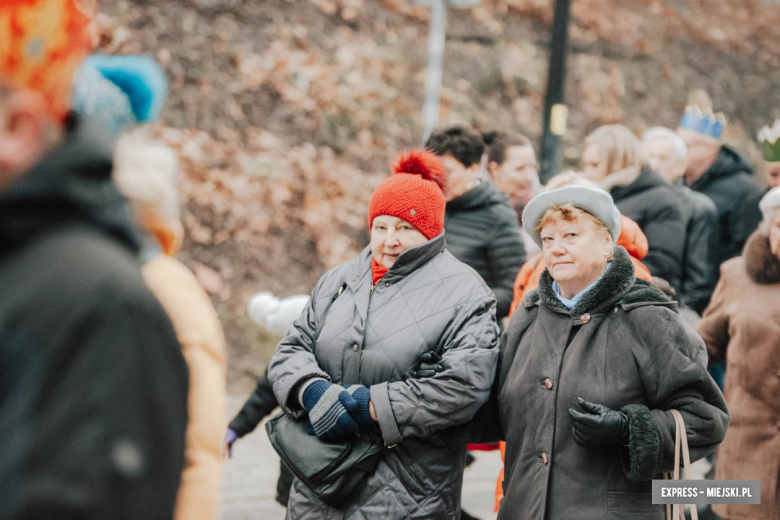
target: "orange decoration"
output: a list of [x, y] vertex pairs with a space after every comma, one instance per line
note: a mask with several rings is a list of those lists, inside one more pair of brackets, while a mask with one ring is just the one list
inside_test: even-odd
[[52, 114], [61, 120], [67, 113], [72, 80], [74, 73], [92, 46], [91, 22], [96, 10], [96, 0], [0, 0], [0, 80], [12, 88], [36, 90], [44, 94], [49, 103]]

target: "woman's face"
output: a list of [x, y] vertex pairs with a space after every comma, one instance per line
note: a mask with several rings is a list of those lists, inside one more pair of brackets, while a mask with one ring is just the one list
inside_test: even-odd
[[393, 216], [382, 215], [374, 218], [371, 230], [371, 244], [372, 254], [376, 262], [390, 269], [400, 254], [410, 248], [426, 242], [430, 240], [411, 224], [404, 220]]
[[780, 210], [775, 210], [773, 219], [770, 226], [769, 239], [770, 247], [771, 251], [776, 257], [780, 258]]
[[609, 174], [607, 170], [607, 164], [603, 162], [601, 153], [597, 145], [590, 145], [585, 148], [582, 159], [582, 170], [584, 175], [590, 180], [597, 183]]
[[780, 186], [780, 162], [765, 162], [766, 170], [766, 178], [768, 187], [772, 189]]
[[507, 149], [504, 162], [500, 165], [493, 162], [490, 166], [498, 188], [502, 193], [506, 193], [518, 199], [528, 198], [533, 187], [539, 183], [536, 158], [533, 148], [529, 146], [512, 146]]
[[480, 164], [476, 163], [467, 167], [451, 154], [446, 154], [440, 157], [447, 173], [447, 181], [445, 191], [445, 198], [449, 201], [460, 196], [472, 188], [479, 175], [480, 169]]
[[571, 221], [559, 220], [545, 225], [541, 231], [544, 259], [548, 270], [554, 280], [558, 282], [564, 297], [571, 298], [599, 278], [604, 272], [613, 247], [612, 240], [609, 234], [597, 230], [594, 224], [582, 218]]

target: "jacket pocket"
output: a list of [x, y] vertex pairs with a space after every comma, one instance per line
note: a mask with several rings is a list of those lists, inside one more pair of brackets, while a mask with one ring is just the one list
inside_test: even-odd
[[606, 492], [607, 514], [607, 520], [664, 520], [664, 505], [652, 505], [652, 495], [648, 493], [612, 492]]

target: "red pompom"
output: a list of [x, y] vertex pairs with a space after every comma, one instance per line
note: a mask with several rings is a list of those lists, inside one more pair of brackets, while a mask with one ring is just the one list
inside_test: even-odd
[[435, 154], [427, 150], [414, 149], [408, 152], [403, 152], [399, 157], [393, 167], [393, 174], [407, 174], [420, 175], [423, 179], [435, 181], [444, 192], [446, 184], [446, 170], [440, 158]]

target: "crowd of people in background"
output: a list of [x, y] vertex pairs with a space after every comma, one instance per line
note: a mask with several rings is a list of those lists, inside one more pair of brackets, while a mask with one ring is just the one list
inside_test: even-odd
[[743, 155], [722, 140], [726, 122], [703, 91], [695, 91], [676, 128], [652, 127], [639, 136], [622, 124], [600, 126], [583, 140], [581, 162], [543, 182], [531, 139], [503, 128], [483, 133], [463, 123], [434, 130], [422, 149], [403, 153], [366, 203], [371, 241], [356, 258], [325, 273], [310, 294], [279, 300], [263, 292], [249, 303], [251, 317], [282, 336], [264, 377], [224, 433], [226, 346], [220, 319], [194, 275], [175, 256], [183, 240], [176, 153], [151, 139], [142, 125], [156, 120], [166, 96], [166, 77], [152, 59], [139, 56], [90, 56], [92, 13], [75, 0], [0, 3], [0, 146], [0, 408], [0, 519], [215, 519], [223, 455], [279, 407], [327, 447], [361, 436], [377, 446], [352, 494], [335, 505], [282, 462], [277, 497], [290, 518], [473, 518], [459, 505], [468, 449], [498, 449], [506, 465], [498, 477], [495, 506], [500, 518], [663, 518], [663, 508], [650, 502], [650, 481], [669, 468], [675, 452], [673, 409], [683, 413], [693, 460], [713, 454], [717, 479], [761, 479], [761, 505], [716, 505], [720, 518], [780, 520], [780, 200], [780, 120], [760, 130], [763, 183]]

